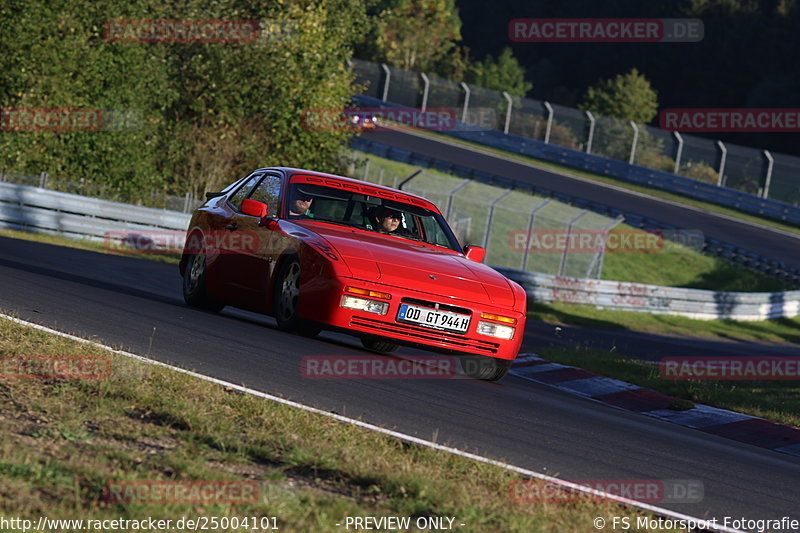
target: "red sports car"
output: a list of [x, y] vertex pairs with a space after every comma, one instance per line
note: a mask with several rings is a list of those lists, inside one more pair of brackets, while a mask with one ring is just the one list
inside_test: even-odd
[[230, 305], [274, 316], [281, 329], [312, 336], [327, 328], [358, 336], [367, 350], [388, 353], [402, 344], [461, 356], [478, 365], [463, 365], [471, 376], [492, 381], [503, 377], [520, 350], [526, 317], [526, 294], [520, 286], [482, 263], [486, 250], [475, 246], [461, 246], [436, 206], [420, 196], [354, 179], [291, 168], [262, 168], [217, 192], [207, 194], [208, 201], [192, 215], [180, 268], [186, 303], [215, 311]]

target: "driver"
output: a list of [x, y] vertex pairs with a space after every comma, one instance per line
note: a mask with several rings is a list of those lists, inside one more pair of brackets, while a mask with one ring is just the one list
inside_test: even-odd
[[295, 192], [289, 204], [289, 219], [310, 218], [314, 216], [308, 213], [313, 201], [313, 197], [299, 190]]

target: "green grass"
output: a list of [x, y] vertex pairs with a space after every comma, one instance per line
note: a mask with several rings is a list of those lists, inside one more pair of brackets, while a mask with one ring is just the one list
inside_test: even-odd
[[540, 160], [520, 154], [486, 146], [475, 142], [467, 141], [439, 133], [427, 131], [415, 131], [415, 133], [432, 137], [449, 142], [466, 146], [486, 152], [520, 161], [561, 173], [576, 176], [600, 183], [605, 183], [629, 190], [646, 194], [650, 196], [672, 201], [684, 205], [727, 216], [796, 234], [800, 234], [800, 226], [766, 217], [762, 217], [746, 212], [695, 199], [646, 186], [635, 184], [613, 177], [591, 173], [570, 167]]
[[[653, 253], [606, 252], [603, 265], [602, 279], [721, 291], [767, 292], [787, 290], [792, 287], [780, 280], [683, 246], [669, 244]], [[545, 199], [520, 191], [514, 191], [508, 195], [496, 209], [486, 263], [521, 269], [523, 254], [509, 245], [509, 240], [514, 231], [527, 232], [529, 211]], [[460, 191], [453, 203], [455, 212], [472, 218], [470, 243], [483, 244], [488, 213], [488, 201], [503, 193], [504, 189], [472, 181]], [[462, 184], [465, 180], [427, 168], [424, 173], [411, 180], [403, 189], [428, 197], [445, 212], [448, 200], [447, 192]], [[391, 185], [412, 174], [418, 167], [371, 155], [359, 154], [357, 159], [370, 160], [369, 179], [376, 179], [380, 168], [384, 169], [383, 185]], [[536, 229], [565, 228], [566, 222], [582, 210], [556, 202], [552, 202], [537, 213]], [[561, 258], [561, 253], [542, 253], [530, 252], [526, 266], [528, 271], [557, 272]], [[577, 272], [586, 272], [592, 253], [570, 253], [569, 259], [576, 277], [586, 277]], [[581, 221], [590, 228], [602, 228], [609, 220], [589, 212]], [[637, 232], [642, 231], [621, 223], [614, 228], [613, 232]], [[363, 177], [363, 167], [353, 175]]]
[[528, 310], [529, 318], [555, 324], [568, 324], [666, 334], [734, 340], [751, 341], [800, 343], [800, 317], [755, 321], [717, 320], [696, 320], [679, 316], [599, 309], [593, 306], [576, 304], [551, 303], [546, 305], [542, 304], [530, 304]]
[[[594, 517], [637, 516], [636, 512], [607, 502], [553, 503], [518, 503], [511, 500], [509, 488], [520, 477], [504, 469], [405, 442], [312, 413], [239, 393], [189, 376], [108, 353], [87, 345], [0, 319], [0, 465], [0, 516], [37, 520], [40, 515], [53, 519], [176, 519], [180, 517], [276, 517], [281, 532], [342, 531], [338, 524], [347, 516], [455, 517], [459, 531], [554, 532], [589, 531]], [[140, 501], [111, 503], [103, 496], [108, 486], [131, 482], [199, 482], [247, 482], [253, 496], [234, 503], [212, 499], [201, 503]], [[109, 358], [111, 371], [100, 379], [17, 379], [9, 370], [34, 355], [67, 360], [89, 356]], [[238, 531], [221, 527], [215, 531]]]
[[112, 245], [86, 238], [76, 239], [58, 235], [42, 233], [35, 233], [13, 230], [0, 230], [0, 237], [6, 237], [41, 243], [61, 246], [103, 253], [109, 253], [129, 257], [144, 258], [150, 260], [174, 264], [178, 264], [181, 255], [177, 253], [143, 253], [134, 249], [130, 249], [126, 250], [115, 244]]
[[[800, 426], [800, 383], [796, 381], [743, 381], [704, 381], [670, 380], [662, 379], [657, 365], [633, 359], [629, 359], [620, 354], [588, 350], [556, 348], [544, 348], [540, 354], [551, 361], [581, 368], [658, 391], [690, 402], [704, 404], [764, 418], [785, 424]], [[689, 405], [676, 405], [680, 409], [686, 409]]]

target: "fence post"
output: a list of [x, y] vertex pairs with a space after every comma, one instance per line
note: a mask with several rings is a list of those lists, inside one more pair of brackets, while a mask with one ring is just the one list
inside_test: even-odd
[[774, 158], [768, 150], [764, 150], [764, 154], [767, 159], [768, 163], [767, 167], [764, 187], [762, 193], [762, 198], [768, 199], [769, 190], [771, 183], [773, 169], [774, 163]]
[[589, 111], [585, 111], [585, 113], [590, 122], [590, 124], [585, 152], [588, 154], [591, 153], [591, 148], [593, 140], [595, 127], [596, 122], [593, 114]]
[[510, 95], [504, 90], [502, 93], [506, 100], [508, 105], [506, 112], [505, 122], [504, 129], [504, 134], [509, 134], [509, 129], [513, 104], [513, 101]]
[[674, 174], [679, 174], [682, 154], [684, 143], [683, 139], [679, 132], [675, 131], [673, 134], [678, 142], [675, 159]]
[[6, 169], [2, 169], [4, 170], [0, 171], [0, 182], [5, 182], [6, 180]]
[[184, 199], [184, 205], [183, 212], [185, 213], [189, 213], [190, 211], [193, 198], [193, 193], [191, 192], [187, 192]]
[[385, 77], [383, 90], [382, 99], [384, 102], [387, 101], [390, 82], [391, 76], [391, 72], [387, 65], [384, 62], [381, 66], [385, 74]]
[[721, 154], [720, 163], [718, 171], [718, 186], [725, 186], [727, 180], [725, 179], [724, 175], [725, 163], [726, 165], [727, 150], [725, 146], [721, 141], [717, 141], [717, 145], [720, 150]]
[[49, 175], [45, 172], [41, 172], [40, 177], [40, 183], [39, 187], [42, 188], [46, 188], [48, 183]]
[[365, 165], [363, 177], [364, 181], [368, 181], [369, 169], [371, 160], [367, 158]]
[[596, 254], [595, 258], [589, 268], [587, 273], [587, 277], [591, 277], [591, 271], [596, 260], [597, 262], [597, 272], [593, 279], [600, 279], [604, 262], [604, 257], [608, 233], [617, 225], [624, 221], [624, 216], [618, 215], [610, 224], [603, 229], [603, 247], [599, 254]]
[[430, 82], [428, 77], [425, 73], [421, 72], [420, 75], [424, 83], [423, 95], [422, 97], [421, 112], [425, 112], [427, 105], [427, 99], [428, 101]]
[[632, 120], [629, 122], [633, 129], [634, 134], [632, 142], [631, 147], [630, 155], [628, 163], [632, 165], [634, 164], [636, 151], [637, 147], [639, 133], [639, 129], [637, 124]]
[[403, 186], [404, 186], [414, 178], [418, 175], [424, 171], [420, 168], [415, 171], [402, 181], [397, 187], [398, 190], [402, 190]]
[[490, 205], [485, 232], [484, 241], [483, 246], [486, 251], [486, 255], [488, 256], [489, 244], [489, 238], [493, 221], [494, 214], [495, 208], [497, 203], [514, 191], [511, 189], [509, 189], [504, 192], [494, 199]]
[[564, 251], [562, 255], [560, 264], [559, 269], [559, 276], [563, 276], [566, 265], [567, 254], [570, 248], [570, 236], [574, 223], [584, 216], [590, 212], [583, 210], [578, 215], [571, 220], [568, 224], [565, 242], [565, 246]]
[[460, 85], [465, 92], [464, 104], [463, 105], [461, 122], [467, 123], [467, 115], [469, 107], [470, 94], [471, 92], [468, 85], [464, 82], [460, 82]]
[[450, 191], [449, 192], [448, 204], [447, 205], [445, 217], [449, 221], [452, 214], [453, 202], [454, 197], [456, 193], [468, 185], [471, 181], [470, 179], [466, 179]]
[[553, 200], [552, 198], [548, 198], [532, 209], [529, 216], [528, 230], [525, 249], [521, 266], [521, 270], [526, 270], [527, 266], [528, 258], [530, 252], [531, 238], [532, 233], [537, 211], [538, 211], [548, 205]]
[[553, 120], [554, 116], [554, 112], [552, 107], [549, 102], [545, 101], [544, 100], [543, 104], [545, 108], [546, 108], [548, 112], [548, 116], [545, 135], [544, 142], [549, 143]]

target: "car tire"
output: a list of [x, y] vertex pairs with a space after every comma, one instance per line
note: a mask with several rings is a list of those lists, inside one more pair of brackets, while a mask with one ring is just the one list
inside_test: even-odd
[[399, 347], [397, 344], [376, 339], [367, 337], [365, 337], [360, 339], [365, 349], [375, 352], [380, 353], [391, 353], [397, 350]]
[[299, 260], [291, 255], [282, 262], [277, 273], [273, 290], [273, 314], [280, 329], [305, 336], [311, 338], [315, 337], [320, 333], [322, 328], [315, 324], [304, 320], [299, 317], [298, 310], [300, 295], [299, 282], [300, 284], [301, 266]]
[[460, 359], [462, 373], [472, 378], [485, 381], [497, 381], [506, 375], [511, 367], [512, 361], [498, 359], [486, 356], [462, 356]]
[[183, 294], [184, 300], [189, 306], [204, 309], [215, 312], [221, 311], [225, 306], [224, 302], [212, 297], [207, 294], [205, 285], [206, 279], [207, 256], [204, 254], [190, 254], [188, 258], [183, 278]]

